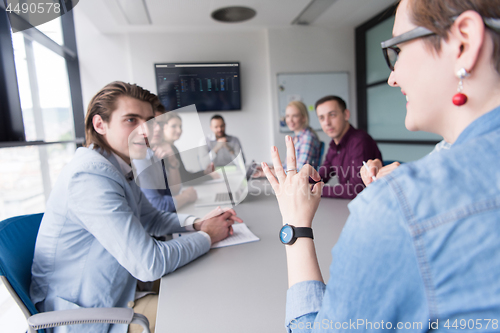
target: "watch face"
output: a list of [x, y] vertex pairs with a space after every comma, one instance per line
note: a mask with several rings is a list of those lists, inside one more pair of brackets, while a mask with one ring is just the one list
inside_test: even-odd
[[293, 231], [291, 226], [286, 225], [281, 229], [280, 234], [280, 238], [282, 243], [286, 244], [290, 242], [293, 236]]

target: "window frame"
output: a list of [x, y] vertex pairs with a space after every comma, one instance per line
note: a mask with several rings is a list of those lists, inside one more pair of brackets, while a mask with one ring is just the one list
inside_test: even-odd
[[[368, 31], [389, 18], [395, 15], [398, 4], [396, 4], [389, 7], [355, 29], [356, 78], [358, 121], [358, 127], [363, 130], [369, 133], [368, 122], [368, 89], [372, 87], [384, 84], [387, 84], [387, 79], [367, 84], [367, 62], [366, 39], [366, 35]], [[375, 139], [376, 143], [393, 144], [434, 145], [440, 141], [438, 140], [401, 140], [379, 139]]]
[[[4, 148], [65, 143], [76, 143], [79, 147], [85, 142], [85, 132], [84, 123], [85, 119], [77, 47], [73, 14], [72, 10], [66, 12], [61, 18], [63, 38], [63, 45], [58, 44], [15, 13], [7, 14], [4, 3], [0, 1], [0, 100], [6, 102], [0, 104], [0, 149]], [[23, 25], [31, 28], [18, 33], [23, 33], [25, 37], [42, 45], [65, 59], [68, 78], [74, 125], [75, 140], [48, 142], [42, 140], [36, 141], [26, 141], [20, 101], [19, 91], [14, 56], [10, 27], [9, 15], [14, 20]], [[59, 1], [63, 7], [63, 2]]]

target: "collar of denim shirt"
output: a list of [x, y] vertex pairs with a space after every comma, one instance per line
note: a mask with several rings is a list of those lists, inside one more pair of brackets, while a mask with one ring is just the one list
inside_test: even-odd
[[451, 147], [451, 149], [463, 143], [468, 141], [473, 138], [483, 135], [492, 131], [500, 128], [500, 106], [498, 106], [491, 111], [483, 115], [475, 120], [464, 129], [455, 142]]

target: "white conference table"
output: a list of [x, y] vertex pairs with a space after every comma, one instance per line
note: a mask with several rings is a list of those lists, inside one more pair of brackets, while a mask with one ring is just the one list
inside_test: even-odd
[[[207, 254], [165, 276], [161, 280], [156, 327], [156, 333], [173, 332], [209, 332], [226, 333], [284, 332], [286, 292], [288, 288], [285, 249], [278, 236], [282, 223], [277, 201], [267, 180], [250, 180], [250, 193], [244, 201], [235, 207], [237, 213], [260, 241], [223, 248], [210, 250]], [[347, 205], [351, 200], [335, 199], [322, 199], [313, 223], [315, 241], [318, 258], [325, 282], [328, 281], [332, 247], [336, 242], [348, 216]], [[202, 216], [192, 204], [181, 210]]]

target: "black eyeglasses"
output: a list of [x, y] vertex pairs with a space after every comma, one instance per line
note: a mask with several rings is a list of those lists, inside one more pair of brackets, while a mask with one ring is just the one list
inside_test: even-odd
[[391, 71], [394, 71], [394, 65], [398, 59], [398, 55], [401, 49], [395, 45], [399, 44], [419, 38], [435, 34], [435, 33], [428, 29], [423, 27], [418, 27], [398, 36], [392, 38], [388, 40], [381, 43], [382, 50], [386, 61]]
[[[381, 43], [382, 50], [386, 61], [391, 71], [394, 71], [394, 65], [398, 59], [398, 55], [401, 50], [396, 45], [419, 38], [424, 37], [435, 34], [435, 33], [428, 29], [423, 27], [418, 27], [407, 32], [395, 37]], [[492, 18], [483, 18], [486, 27], [487, 27], [500, 33], [500, 19]], [[456, 16], [452, 18], [454, 20], [459, 16]]]

